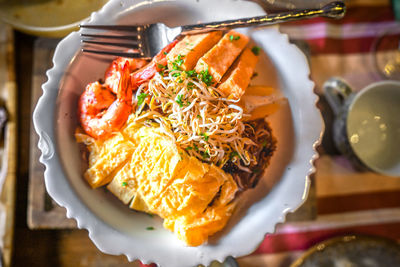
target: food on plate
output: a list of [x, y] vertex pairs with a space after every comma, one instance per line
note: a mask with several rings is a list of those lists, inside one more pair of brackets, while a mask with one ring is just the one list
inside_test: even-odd
[[[256, 185], [276, 148], [276, 142], [265, 116], [273, 113], [279, 106], [279, 98], [275, 89], [262, 86], [248, 87], [258, 60], [259, 48], [250, 46], [248, 37], [235, 31], [218, 32], [187, 36], [171, 43], [149, 62], [138, 59], [116, 58], [106, 72], [104, 84], [98, 81], [89, 84], [81, 95], [78, 105], [80, 125], [75, 134], [77, 142], [85, 144], [88, 167], [83, 175], [93, 189], [104, 186], [124, 203], [134, 210], [157, 215], [164, 219], [164, 227], [174, 232], [178, 238], [190, 246], [197, 246], [206, 242], [210, 236], [223, 229], [235, 210], [240, 194]], [[254, 104], [252, 98], [258, 99]]]

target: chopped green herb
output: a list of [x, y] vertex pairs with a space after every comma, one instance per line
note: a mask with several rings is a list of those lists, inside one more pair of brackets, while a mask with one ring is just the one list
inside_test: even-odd
[[147, 227], [146, 226], [146, 230], [155, 230], [155, 228], [151, 226]]
[[185, 148], [187, 149], [185, 150], [192, 150], [194, 148], [190, 146], [189, 146]]
[[196, 74], [195, 70], [189, 70], [191, 71], [186, 71], [186, 74], [190, 77], [191, 77], [195, 74]]
[[143, 93], [142, 93], [137, 96], [138, 102], [137, 101], [138, 106], [141, 106], [143, 103], [145, 99], [148, 95], [149, 94]]
[[181, 76], [181, 73], [177, 72], [176, 72], [172, 74], [173, 77], [177, 77]]
[[201, 156], [202, 154], [203, 159], [210, 158], [210, 155], [208, 150], [204, 152], [200, 152]]
[[259, 55], [261, 48], [257, 46], [253, 46], [251, 50], [253, 53], [253, 54], [258, 55]]
[[182, 96], [184, 95], [181, 94], [177, 95], [177, 96], [175, 100], [176, 103], [179, 104], [180, 107], [184, 107], [183, 106]]
[[176, 60], [172, 62], [172, 69], [175, 70], [182, 70], [181, 67], [182, 63], [183, 65], [184, 59], [183, 61], [183, 56], [179, 54], [180, 55], [178, 55]]
[[197, 74], [198, 78], [204, 82], [207, 86], [210, 86], [212, 83], [212, 77], [209, 72], [208, 68], [205, 70], [204, 70]]
[[169, 54], [165, 51], [162, 53], [165, 55]]
[[202, 133], [199, 135], [203, 136], [203, 139], [207, 142], [209, 138], [208, 134], [206, 133]]
[[236, 156], [239, 156], [239, 153], [236, 151], [234, 151], [230, 153], [229, 158], [231, 159]]
[[127, 182], [122, 182], [122, 186], [125, 187], [128, 185]]
[[229, 37], [230, 41], [239, 40], [240, 38], [240, 36], [238, 36], [230, 35]]
[[183, 58], [185, 56], [183, 56], [179, 54], [177, 57], [177, 61], [176, 59], [175, 61], [178, 66], [181, 66], [182, 65], [184, 61]]
[[193, 146], [195, 151], [199, 151], [198, 147], [195, 143]]
[[262, 146], [265, 147], [266, 147], [267, 143], [267, 141], [265, 139], [262, 143]]
[[181, 78], [179, 78], [178, 81], [178, 83], [183, 83], [183, 79]]
[[194, 88], [194, 83], [190, 82], [189, 83], [188, 81], [187, 86], [189, 90], [193, 90]]
[[166, 68], [166, 66], [161, 64], [157, 64], [157, 68], [161, 70], [165, 68]]
[[202, 119], [201, 115], [197, 115], [198, 120], [199, 119]]

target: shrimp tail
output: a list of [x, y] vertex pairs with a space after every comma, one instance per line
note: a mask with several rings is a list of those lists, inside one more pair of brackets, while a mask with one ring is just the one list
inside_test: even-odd
[[169, 44], [160, 51], [152, 60], [149, 64], [142, 68], [132, 74], [131, 75], [132, 84], [134, 87], [138, 87], [138, 86], [154, 77], [154, 76], [157, 72], [161, 70], [158, 65], [163, 65], [164, 67], [167, 63], [167, 60], [166, 56], [169, 51], [177, 44], [178, 40], [175, 40]]

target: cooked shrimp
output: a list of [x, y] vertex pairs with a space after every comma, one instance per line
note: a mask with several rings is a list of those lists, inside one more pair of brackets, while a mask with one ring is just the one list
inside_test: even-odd
[[143, 83], [153, 78], [155, 74], [163, 68], [164, 67], [160, 68], [162, 66], [166, 67], [167, 63], [167, 60], [166, 55], [178, 42], [179, 41], [175, 40], [162, 49], [152, 60], [151, 62], [144, 67], [137, 71], [131, 74], [131, 78], [133, 86], [138, 86]]
[[168, 45], [157, 54], [150, 63], [146, 65], [147, 61], [142, 59], [138, 59], [116, 58], [106, 72], [105, 83], [95, 82], [88, 85], [79, 100], [79, 113], [81, 125], [87, 134], [95, 138], [101, 138], [106, 137], [114, 131], [118, 130], [124, 125], [132, 110], [132, 93], [137, 89], [139, 85], [151, 79], [160, 69], [160, 65], [166, 66], [167, 62], [166, 55], [175, 45], [178, 41], [174, 41]]
[[121, 72], [121, 78], [118, 85], [117, 95], [115, 96], [107, 86], [98, 82], [95, 82], [88, 85], [79, 100], [80, 121], [82, 126], [86, 133], [95, 138], [100, 138], [105, 137], [112, 133], [112, 132], [120, 129], [126, 121], [132, 109], [132, 87], [129, 69], [129, 63], [125, 63]]
[[118, 57], [118, 58], [114, 60], [105, 73], [105, 85], [109, 87], [114, 94], [117, 94], [119, 83], [121, 76], [122, 72], [121, 72], [126, 62], [129, 62], [129, 72], [132, 73], [137, 70], [145, 66], [148, 62], [147, 60], [143, 59], [138, 59], [126, 58]]

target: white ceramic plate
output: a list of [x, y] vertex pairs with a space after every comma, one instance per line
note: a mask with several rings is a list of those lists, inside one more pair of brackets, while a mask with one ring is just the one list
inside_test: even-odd
[[[280, 33], [276, 27], [264, 29], [241, 29], [259, 46], [265, 51], [257, 67], [258, 77], [251, 83], [275, 86], [287, 97], [289, 105], [283, 107], [269, 119], [278, 140], [278, 148], [268, 169], [256, 188], [242, 195], [237, 212], [224, 231], [211, 239], [208, 244], [197, 247], [188, 247], [178, 241], [172, 233], [163, 229], [161, 219], [155, 218], [130, 210], [104, 189], [92, 190], [82, 178], [82, 160], [73, 135], [78, 125], [76, 111], [78, 98], [87, 83], [102, 78], [110, 60], [103, 57], [84, 55], [79, 52], [81, 47], [78, 33], [74, 32], [61, 41], [56, 50], [53, 59], [54, 67], [47, 72], [48, 80], [43, 86], [43, 95], [39, 100], [33, 116], [35, 128], [40, 137], [39, 146], [42, 152], [40, 160], [46, 167], [45, 176], [46, 189], [56, 202], [67, 209], [67, 216], [76, 220], [79, 228], [88, 229], [90, 238], [102, 252], [116, 255], [123, 254], [130, 260], [139, 259], [144, 263], [155, 262], [163, 266], [194, 266], [201, 263], [207, 265], [213, 260], [223, 261], [229, 255], [236, 257], [248, 254], [257, 248], [266, 233], [273, 233], [277, 223], [283, 222], [287, 213], [299, 207], [307, 197], [309, 182], [308, 176], [314, 169], [312, 162], [317, 155], [313, 147], [319, 142], [323, 129], [322, 119], [316, 106], [317, 96], [313, 94], [313, 83], [309, 79], [309, 68], [305, 57], [296, 46], [289, 44], [287, 36]], [[236, 0], [191, 0], [161, 1], [111, 0], [98, 12], [93, 14], [89, 23], [98, 24], [165, 22], [170, 26], [259, 15], [264, 14], [263, 10], [257, 5], [251, 2]], [[156, 230], [146, 231], [147, 226], [153, 226]]]

